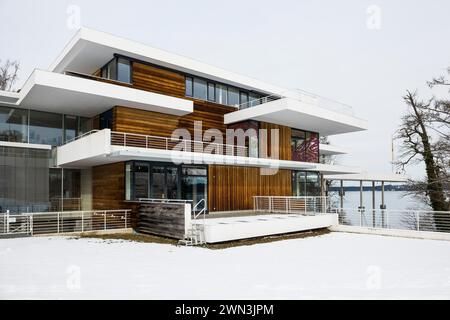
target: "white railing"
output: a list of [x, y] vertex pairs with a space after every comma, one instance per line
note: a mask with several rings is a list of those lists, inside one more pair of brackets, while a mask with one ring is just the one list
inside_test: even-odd
[[80, 233], [88, 231], [96, 231], [118, 229], [126, 229], [131, 227], [130, 220], [130, 210], [103, 210], [81, 211], [47, 212], [16, 214], [18, 215], [0, 214], [0, 235], [9, 235], [22, 233], [26, 233], [30, 235], [47, 234]]
[[335, 209], [333, 210], [339, 214], [339, 223], [342, 225], [375, 228], [408, 230], [437, 232], [450, 232], [450, 211], [409, 210], [403, 210], [361, 209], [345, 209]]
[[87, 136], [91, 135], [100, 131], [101, 130], [93, 130], [86, 132], [80, 135], [68, 140], [63, 143], [64, 144], [66, 144], [77, 140]]
[[218, 147], [214, 150], [220, 150], [220, 154], [229, 155], [248, 156], [248, 147], [243, 146], [200, 141], [194, 140], [180, 139], [168, 137], [145, 135], [130, 133], [111, 131], [111, 144], [113, 145], [135, 147], [156, 149], [169, 150], [177, 150], [189, 152], [210, 153], [213, 147]]
[[295, 89], [289, 90], [279, 93], [269, 95], [258, 99], [254, 99], [245, 103], [238, 105], [239, 109], [243, 109], [256, 106], [262, 104], [270, 102], [276, 100], [284, 98], [288, 98], [302, 102], [312, 106], [329, 110], [336, 112], [354, 116], [354, 112], [352, 107], [343, 103], [327, 98], [318, 95], [299, 89]]
[[276, 213], [296, 213], [312, 215], [320, 213], [326, 213], [330, 211], [328, 197], [324, 196], [253, 196], [253, 203], [254, 211]]

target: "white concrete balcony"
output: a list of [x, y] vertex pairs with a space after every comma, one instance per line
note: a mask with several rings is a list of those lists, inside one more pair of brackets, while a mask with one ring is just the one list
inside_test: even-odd
[[119, 105], [123, 105], [128, 107], [180, 116], [193, 112], [193, 102], [188, 100], [155, 93], [136, 89], [126, 86], [92, 79], [84, 77], [56, 73], [39, 70], [35, 70], [27, 80], [19, 94], [19, 98], [16, 104], [20, 106], [42, 111], [72, 114], [87, 117], [92, 117], [110, 109], [115, 106]]
[[353, 110], [350, 106], [325, 98], [307, 93], [299, 90], [295, 90], [263, 98], [240, 105], [239, 111], [232, 112], [225, 115], [225, 124], [229, 124], [252, 119], [253, 120], [262, 121], [315, 132], [320, 132], [320, 134], [326, 136], [359, 131], [367, 130], [367, 121], [354, 116]]
[[98, 165], [132, 160], [155, 161], [172, 162], [178, 164], [213, 164], [258, 167], [272, 170], [285, 169], [317, 171], [328, 174], [345, 174], [362, 172], [359, 168], [314, 163], [262, 158], [249, 157], [246, 147], [189, 140], [183, 140], [171, 138], [120, 132], [113, 132], [109, 129], [95, 130], [85, 134], [57, 148], [57, 165], [62, 167], [79, 168], [84, 168]]
[[346, 148], [342, 148], [342, 147], [329, 144], [322, 144], [322, 142], [319, 146], [319, 153], [322, 155], [328, 156], [333, 155], [339, 155], [348, 154], [349, 152]]

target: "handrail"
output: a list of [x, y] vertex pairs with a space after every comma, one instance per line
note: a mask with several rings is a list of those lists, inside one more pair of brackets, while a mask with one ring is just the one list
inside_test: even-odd
[[151, 203], [186, 203], [191, 202], [194, 200], [176, 199], [167, 199], [149, 198], [139, 198], [137, 201], [137, 202], [146, 203], [146, 202]]
[[93, 129], [95, 130], [91, 130], [82, 134], [71, 139], [65, 141], [63, 144], [66, 144], [77, 140], [84, 137], [100, 131], [101, 130]]
[[253, 107], [258, 105], [285, 98], [289, 98], [295, 100], [311, 105], [315, 107], [321, 108], [329, 110], [336, 112], [340, 112], [349, 115], [354, 116], [353, 107], [332, 99], [324, 97], [318, 95], [301, 89], [291, 89], [279, 93], [275, 93], [261, 98], [252, 100], [238, 105], [238, 109], [244, 109]]
[[[206, 200], [203, 198], [197, 202], [193, 207], [192, 209], [193, 215], [194, 220], [195, 220], [201, 215], [203, 215], [203, 221], [204, 221], [206, 217], [205, 218], [206, 210]], [[195, 211], [202, 202], [204, 205], [202, 209], [196, 215]]]
[[[156, 139], [158, 139], [166, 141], [179, 142], [199, 144], [205, 145], [205, 144], [209, 146], [212, 145], [227, 147], [246, 150], [249, 148], [245, 146], [242, 146], [236, 145], [211, 142], [206, 142], [198, 140], [185, 139], [170, 137], [157, 136], [153, 135], [148, 135], [133, 133], [113, 131], [111, 131], [111, 135], [117, 135], [127, 137], [134, 137], [132, 136], [138, 137]], [[126, 146], [126, 141], [124, 138], [124, 146]], [[169, 148], [168, 147], [166, 143], [166, 148]], [[113, 145], [113, 140], [112, 143]]]

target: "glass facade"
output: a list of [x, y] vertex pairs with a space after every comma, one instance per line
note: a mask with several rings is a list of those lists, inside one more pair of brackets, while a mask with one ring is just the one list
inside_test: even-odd
[[126, 162], [125, 171], [125, 189], [126, 200], [136, 200], [149, 198], [160, 199], [180, 199], [191, 200], [195, 203], [202, 199], [207, 199], [207, 166], [178, 166], [167, 163], [160, 163], [137, 161]]
[[90, 119], [77, 116], [57, 114], [32, 110], [0, 106], [0, 141], [17, 142], [25, 143], [44, 144], [55, 146], [60, 144], [92, 129], [92, 124]]
[[257, 93], [231, 86], [196, 77], [186, 76], [185, 79], [185, 96], [192, 97], [198, 99], [211, 101], [220, 104], [234, 106], [238, 106], [243, 104], [242, 109], [250, 106], [254, 106], [261, 103], [262, 94]]
[[6, 147], [1, 146], [0, 149], [0, 212], [5, 212], [8, 210], [15, 213], [19, 212], [46, 211], [49, 206], [49, 189], [48, 184], [50, 151], [46, 150]]
[[132, 83], [132, 63], [129, 59], [122, 57], [115, 57], [101, 68], [101, 77], [107, 79], [115, 80], [127, 83]]
[[320, 182], [320, 177], [319, 173], [315, 172], [296, 171], [292, 171], [292, 186], [293, 196], [320, 196], [321, 191]]
[[24, 109], [15, 108], [7, 107], [0, 106], [0, 141], [17, 142], [28, 142], [28, 110]]
[[316, 133], [292, 129], [291, 146], [292, 160], [296, 161], [309, 162], [319, 162], [319, 135]]

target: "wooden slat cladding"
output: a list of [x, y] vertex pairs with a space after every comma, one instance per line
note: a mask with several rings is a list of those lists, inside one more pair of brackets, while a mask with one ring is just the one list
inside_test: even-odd
[[96, 166], [92, 168], [92, 190], [93, 210], [132, 209], [131, 223], [134, 228], [136, 225], [137, 209], [137, 205], [124, 201], [125, 197], [125, 165], [124, 161], [119, 163], [107, 164], [106, 165]]
[[185, 97], [185, 76], [179, 73], [156, 67], [138, 62], [133, 62], [133, 76], [132, 74], [134, 88], [150, 91], [158, 93], [180, 97]]
[[271, 154], [271, 142], [270, 138], [272, 129], [279, 129], [279, 160], [292, 160], [291, 147], [291, 128], [285, 126], [274, 124], [264, 122], [260, 122], [260, 129], [267, 129], [267, 135], [268, 139], [267, 143], [268, 153], [269, 157]]
[[146, 111], [137, 109], [118, 106], [114, 108], [113, 129], [115, 131], [142, 134], [169, 137], [175, 129], [182, 128], [186, 128], [190, 132], [193, 140], [194, 128], [194, 121], [202, 121], [202, 127], [203, 131], [207, 130], [211, 128], [216, 128], [225, 133], [226, 127], [224, 123], [224, 114], [235, 110], [234, 108], [201, 101], [195, 101], [194, 106], [194, 112], [184, 116], [176, 116], [162, 113]]
[[280, 170], [274, 175], [260, 175], [260, 168], [248, 167], [241, 167], [214, 165], [210, 165], [208, 173], [208, 194], [209, 210], [213, 212], [216, 211], [246, 210], [253, 209], [253, 196], [264, 195], [292, 196], [291, 177], [291, 170]]

